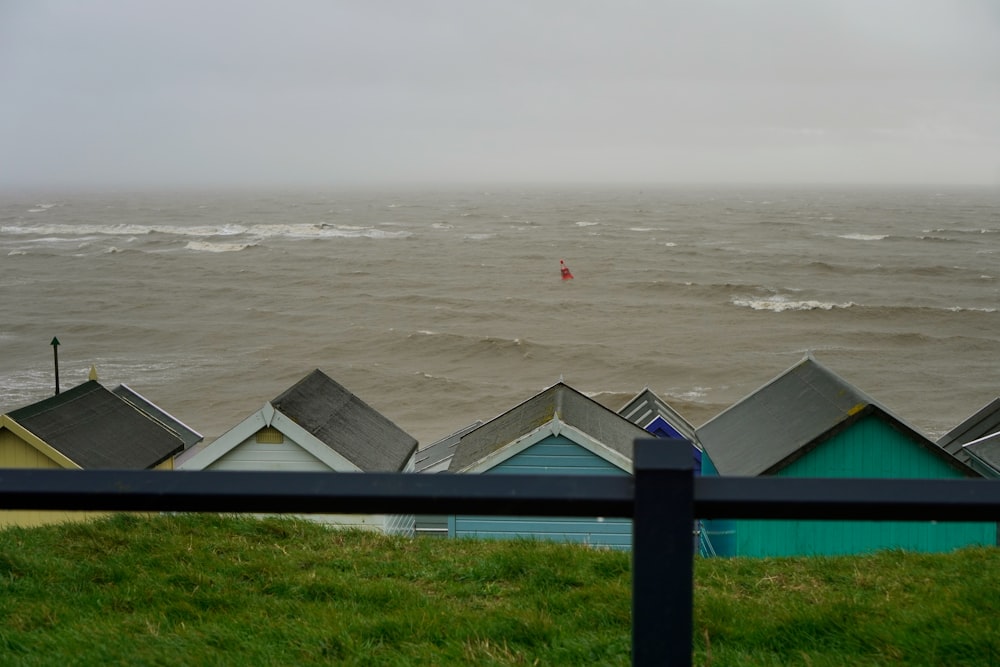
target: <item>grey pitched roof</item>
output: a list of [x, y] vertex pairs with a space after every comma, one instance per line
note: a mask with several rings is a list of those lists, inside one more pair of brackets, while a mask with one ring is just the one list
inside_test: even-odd
[[996, 432], [966, 444], [963, 447], [970, 459], [974, 459], [980, 462], [990, 469], [996, 476], [1000, 477], [1000, 431]]
[[161, 463], [184, 448], [184, 444], [178, 435], [102, 386], [94, 379], [52, 397], [8, 413], [10, 418], [84, 469], [149, 469]]
[[873, 414], [892, 423], [894, 427], [909, 434], [915, 442], [965, 474], [976, 475], [972, 470], [949, 455], [920, 433], [896, 417], [866, 394], [841, 378], [811, 357], [807, 357], [791, 368], [705, 424], [697, 431], [702, 445], [721, 475], [754, 476], [778, 471], [842, 428], [846, 427], [864, 415]]
[[634, 440], [651, 437], [648, 432], [590, 398], [560, 382], [464, 435], [460, 439], [449, 467], [449, 471], [459, 471], [479, 461], [558, 417], [561, 422], [575, 428], [631, 460]]
[[640, 392], [624, 406], [618, 410], [619, 414], [638, 426], [645, 428], [658, 416], [675, 428], [682, 435], [694, 444], [699, 445], [696, 430], [686, 419], [647, 387]]
[[456, 448], [461, 437], [472, 430], [479, 427], [484, 422], [477, 421], [423, 448], [418, 449], [415, 455], [415, 472], [439, 472], [447, 469]]
[[963, 445], [1000, 431], [1000, 397], [997, 397], [958, 425], [939, 439], [936, 443], [963, 462], [968, 462], [968, 454]]
[[189, 448], [202, 440], [203, 436], [125, 384], [121, 384], [110, 391], [115, 394], [152, 419], [159, 422], [177, 434], [184, 443], [185, 448]]
[[321, 371], [316, 369], [271, 402], [276, 409], [364, 471], [369, 472], [395, 472], [403, 470], [417, 446], [417, 440]]

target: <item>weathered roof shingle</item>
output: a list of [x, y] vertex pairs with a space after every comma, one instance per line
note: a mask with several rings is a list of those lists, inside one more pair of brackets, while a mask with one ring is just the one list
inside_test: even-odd
[[102, 386], [94, 379], [52, 397], [8, 413], [8, 417], [84, 469], [146, 469], [154, 467], [184, 449], [184, 443], [177, 434]]
[[721, 413], [697, 430], [702, 445], [721, 475], [752, 476], [772, 473], [783, 468], [837, 429], [846, 427], [864, 415], [875, 413], [909, 434], [915, 442], [965, 474], [974, 475], [973, 471], [937, 446], [911, 426], [906, 424], [869, 396], [834, 373], [809, 356], [758, 390]]
[[271, 403], [275, 408], [324, 443], [366, 472], [395, 472], [403, 470], [417, 446], [417, 440], [321, 371], [317, 369], [278, 396]]
[[563, 383], [560, 382], [461, 437], [449, 467], [449, 471], [459, 471], [474, 464], [525, 435], [552, 421], [557, 417], [560, 421], [577, 429], [612, 450], [631, 460], [634, 440], [651, 437], [649, 433], [616, 413]]
[[964, 445], [1000, 431], [1000, 397], [998, 397], [977, 411], [939, 439], [936, 443], [963, 462], [968, 462], [969, 455]]

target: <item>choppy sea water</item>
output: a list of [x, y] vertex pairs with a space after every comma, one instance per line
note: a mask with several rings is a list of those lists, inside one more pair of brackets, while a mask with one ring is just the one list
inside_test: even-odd
[[[479, 419], [490, 419], [561, 379], [615, 409], [648, 385], [697, 426], [772, 379], [809, 353], [932, 438], [951, 428], [1000, 393], [1000, 189], [991, 189], [577, 188], [374, 190], [305, 192], [8, 193], [0, 198], [0, 412], [15, 409], [53, 393], [52, 337], [58, 337], [61, 388], [84, 382], [92, 364], [107, 387], [125, 382], [212, 440], [315, 368], [321, 369], [425, 444]], [[574, 280], [560, 280], [559, 259], [572, 269]]]

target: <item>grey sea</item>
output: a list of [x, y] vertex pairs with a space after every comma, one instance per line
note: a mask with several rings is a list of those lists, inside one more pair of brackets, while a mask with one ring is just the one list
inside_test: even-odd
[[[312, 370], [321, 369], [426, 445], [476, 420], [488, 420], [561, 380], [614, 409], [648, 386], [697, 427], [810, 354], [933, 439], [1000, 394], [1000, 188], [921, 188], [499, 187], [495, 190], [446, 188], [322, 191], [77, 192], [11, 193], [0, 195], [0, 413], [12, 410], [54, 393], [52, 337], [57, 337], [61, 388], [84, 382], [93, 365], [105, 387], [126, 383], [206, 436], [217, 437]], [[560, 279], [561, 258], [575, 277]]]

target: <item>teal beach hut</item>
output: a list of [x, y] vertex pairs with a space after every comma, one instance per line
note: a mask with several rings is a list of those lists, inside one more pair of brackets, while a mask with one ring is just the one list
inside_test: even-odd
[[[495, 475], [510, 474], [553, 475], [631, 475], [634, 440], [651, 437], [646, 431], [597, 402], [563, 383], [559, 382], [510, 410], [458, 436], [448, 468], [450, 473]], [[460, 515], [448, 517], [448, 533], [451, 538], [530, 538], [572, 542], [617, 549], [629, 549], [631, 545], [631, 520], [622, 518], [477, 516]]]
[[[703, 475], [800, 477], [811, 478], [939, 479], [973, 477], [981, 475], [811, 357], [807, 358], [697, 429], [704, 452]], [[985, 523], [951, 523], [773, 520], [705, 521], [717, 555], [768, 556], [863, 553], [883, 549], [901, 549], [925, 552], [943, 552], [969, 545], [995, 545], [997, 525]]]

